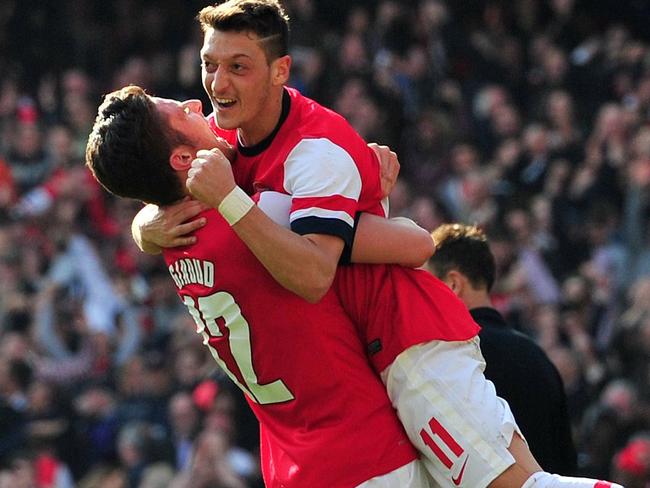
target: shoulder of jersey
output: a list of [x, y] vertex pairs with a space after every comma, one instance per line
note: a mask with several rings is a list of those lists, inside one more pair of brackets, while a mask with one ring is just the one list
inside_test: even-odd
[[315, 137], [330, 134], [341, 135], [346, 132], [352, 130], [352, 128], [343, 116], [311, 99], [302, 95], [296, 89], [289, 89], [292, 99], [292, 108], [296, 108], [300, 112], [299, 116], [296, 120], [297, 128], [302, 134]]

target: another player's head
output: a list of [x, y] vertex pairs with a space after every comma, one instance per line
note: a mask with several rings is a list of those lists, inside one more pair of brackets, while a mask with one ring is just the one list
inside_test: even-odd
[[474, 293], [481, 293], [487, 295], [495, 281], [496, 267], [494, 257], [489, 247], [485, 234], [478, 227], [459, 224], [442, 224], [431, 233], [435, 243], [435, 250], [428, 264], [431, 272], [443, 281], [465, 302], [463, 294]]
[[219, 126], [225, 129], [241, 128], [248, 144], [254, 144], [266, 136], [269, 126], [271, 130], [277, 121], [283, 86], [288, 79], [291, 62], [288, 52], [288, 17], [277, 0], [230, 0], [224, 3], [202, 9], [197, 17], [205, 36], [201, 52], [203, 86], [211, 100]]
[[198, 149], [208, 149], [214, 147], [216, 138], [202, 114], [201, 102], [195, 99], [184, 102], [148, 96], [141, 87], [129, 86], [106, 95], [100, 107], [86, 147], [86, 163], [98, 181], [109, 191], [119, 196], [136, 199], [155, 204], [169, 204], [183, 197], [185, 193], [184, 177]]
[[289, 19], [279, 2], [275, 0], [230, 0], [219, 5], [204, 7], [197, 16], [204, 33], [212, 29], [223, 32], [246, 33], [254, 35], [258, 43], [265, 53], [268, 65], [277, 58], [288, 55], [289, 29]]

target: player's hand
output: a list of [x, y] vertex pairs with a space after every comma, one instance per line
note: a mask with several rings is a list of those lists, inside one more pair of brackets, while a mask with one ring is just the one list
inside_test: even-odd
[[215, 148], [221, 151], [224, 156], [232, 163], [235, 161], [237, 154], [236, 148], [232, 145], [225, 139], [217, 136], [217, 140]]
[[193, 218], [208, 207], [198, 201], [187, 197], [180, 202], [167, 206], [146, 205], [138, 214], [133, 222], [133, 235], [136, 242], [143, 251], [154, 254], [162, 248], [166, 248], [190, 245], [196, 242], [196, 236], [188, 235], [204, 225], [207, 220], [203, 217], [197, 219]]
[[375, 143], [369, 143], [368, 146], [374, 151], [378, 158], [380, 167], [380, 177], [382, 193], [382, 198], [388, 196], [391, 192], [396, 183], [400, 168], [400, 165], [396, 153], [391, 150], [388, 146], [383, 145], [379, 145]]
[[197, 157], [193, 160], [187, 176], [186, 185], [191, 194], [198, 200], [213, 208], [217, 208], [221, 202], [235, 186], [235, 183], [230, 162], [218, 147], [210, 150], [201, 150], [197, 152]]

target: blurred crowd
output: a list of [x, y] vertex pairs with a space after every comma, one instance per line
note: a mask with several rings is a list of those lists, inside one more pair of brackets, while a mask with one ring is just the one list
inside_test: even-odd
[[[367, 140], [390, 145], [399, 154], [402, 176], [391, 197], [391, 215], [409, 216], [429, 230], [450, 220], [479, 225], [487, 232], [499, 267], [493, 302], [512, 324], [538, 341], [560, 371], [567, 392], [581, 475], [616, 480], [629, 488], [646, 487], [650, 481], [650, 98], [650, 3], [642, 1], [518, 0], [408, 0], [285, 0], [292, 23], [293, 87], [344, 115]], [[199, 98], [209, 107], [200, 85], [200, 33], [194, 17], [205, 2], [174, 0], [4, 1], [0, 5], [0, 488], [55, 488], [260, 487], [256, 422], [204, 348], [160, 258], [139, 253], [130, 239], [130, 221], [141, 204], [112, 198], [95, 183], [84, 166], [83, 149], [102, 95], [127, 84], [139, 84], [153, 94], [180, 99]]]

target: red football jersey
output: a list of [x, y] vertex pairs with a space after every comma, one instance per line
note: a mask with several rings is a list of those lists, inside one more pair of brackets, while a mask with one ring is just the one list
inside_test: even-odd
[[448, 286], [428, 272], [396, 265], [377, 265], [356, 264], [349, 266], [339, 266], [333, 287], [345, 310], [358, 328], [360, 335], [366, 343], [367, 354], [375, 371], [380, 373], [393, 362], [397, 355], [414, 345], [434, 340], [455, 341], [465, 341], [478, 334], [480, 327], [474, 322], [467, 308]]
[[208, 119], [215, 132], [237, 146], [238, 153], [233, 168], [236, 183], [249, 194], [270, 190], [286, 193], [292, 196], [290, 219], [292, 230], [300, 234], [315, 233], [337, 235], [348, 244], [352, 242], [354, 218], [358, 210], [385, 216], [388, 210], [381, 205], [381, 190], [378, 161], [374, 153], [343, 117], [307, 98], [294, 89], [286, 88], [283, 100], [283, 110], [279, 126], [268, 138], [254, 146], [242, 146], [237, 144], [236, 131], [223, 131], [217, 127], [213, 114]]
[[[283, 100], [283, 110], [279, 125], [271, 135], [256, 146], [243, 147], [237, 143], [236, 130], [225, 131], [217, 127], [213, 114], [208, 119], [215, 132], [237, 146], [238, 152], [233, 168], [236, 181], [247, 193], [270, 190], [292, 195], [290, 220], [292, 230], [300, 234], [317, 233], [338, 235], [351, 246], [354, 217], [358, 210], [387, 216], [387, 204], [382, 204], [378, 162], [373, 152], [366, 143], [341, 116], [303, 96], [295, 89], [287, 88]], [[374, 368], [380, 373], [401, 352], [412, 345], [434, 340], [463, 341], [475, 336], [479, 329], [459, 299], [442, 283], [428, 273], [393, 265], [355, 265], [339, 268], [334, 286], [346, 311], [354, 319], [366, 344]]]
[[216, 361], [242, 390], [260, 422], [263, 475], [268, 487], [353, 487], [372, 477], [387, 473], [418, 458], [391, 406], [382, 383], [369, 367], [362, 345], [352, 323], [344, 312], [335, 294], [331, 292], [318, 304], [312, 305], [278, 285], [216, 211], [211, 210], [204, 213], [208, 220], [206, 226], [196, 232], [197, 244], [187, 247], [164, 249], [164, 257], [179, 295], [196, 321], [197, 330]]

